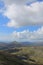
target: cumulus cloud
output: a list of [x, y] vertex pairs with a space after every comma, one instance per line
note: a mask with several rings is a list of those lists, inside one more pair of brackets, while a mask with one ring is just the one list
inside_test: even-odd
[[11, 41], [43, 41], [43, 27], [39, 28], [38, 30], [31, 32], [33, 31], [30, 32], [29, 30], [25, 30], [20, 32], [15, 31], [10, 34], [11, 35], [5, 35], [7, 36], [3, 35], [5, 36], [0, 36], [0, 39]]
[[[36, 1], [38, 0], [1, 0], [3, 1], [5, 5], [4, 8], [5, 8], [3, 12], [3, 15], [10, 19], [10, 21], [3, 25], [10, 27], [19, 27], [24, 26], [37, 25], [43, 25], [43, 1], [41, 2]], [[37, 40], [43, 41], [43, 27], [39, 28], [39, 29], [32, 32], [33, 31], [26, 30], [19, 32], [15, 31], [9, 35], [5, 36], [1, 36], [0, 40], [1, 39], [6, 40], [10, 40], [23, 41], [37, 41], [35, 40], [39, 41]], [[29, 5], [27, 5], [28, 2]], [[30, 5], [30, 3], [31, 3], [31, 4]], [[12, 39], [11, 40], [11, 38], [12, 38]]]
[[[6, 16], [9, 18], [11, 22], [9, 22], [5, 25], [11, 27], [17, 27], [31, 25], [43, 25], [43, 2], [35, 2], [31, 4], [27, 6], [28, 5], [24, 5], [20, 6], [14, 3], [12, 4], [7, 6], [5, 11], [4, 14]], [[9, 0], [9, 1], [10, 1], [11, 0]], [[11, 24], [12, 24], [12, 25], [11, 26]]]
[[7, 6], [13, 4], [20, 5], [24, 5], [28, 3], [36, 2], [38, 0], [1, 0], [4, 1], [4, 2]]
[[42, 41], [43, 41], [43, 27], [39, 28], [38, 30], [31, 32], [29, 30], [25, 30], [21, 32], [13, 32], [13, 36], [18, 39], [22, 41], [39, 41], [37, 40]]

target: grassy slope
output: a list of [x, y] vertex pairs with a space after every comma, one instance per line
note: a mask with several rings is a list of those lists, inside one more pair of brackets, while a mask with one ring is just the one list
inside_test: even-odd
[[22, 50], [18, 51], [20, 52], [13, 53], [11, 54], [16, 54], [22, 56], [24, 56], [24, 54], [27, 58], [27, 60], [25, 61], [29, 62], [29, 59], [35, 60], [35, 62], [43, 65], [43, 46], [38, 46], [40, 47], [21, 47]]
[[[7, 52], [1, 51], [0, 54], [0, 65], [43, 65], [43, 46], [39, 46], [41, 47], [22, 47], [20, 48], [21, 50], [17, 52], [14, 52], [8, 53], [8, 50]], [[24, 60], [20, 58], [25, 57], [28, 59], [24, 59]], [[13, 50], [14, 50], [14, 49], [13, 48]], [[11, 51], [11, 50], [10, 49], [10, 51]], [[19, 56], [19, 57], [18, 58], [18, 56]]]
[[17, 58], [17, 57], [4, 52], [0, 52], [0, 65], [28, 65], [28, 64]]

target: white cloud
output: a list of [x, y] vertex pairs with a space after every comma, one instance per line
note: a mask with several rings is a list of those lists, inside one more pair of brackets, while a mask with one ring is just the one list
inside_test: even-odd
[[[43, 2], [35, 2], [29, 5], [30, 6], [24, 5], [20, 6], [16, 4], [13, 3], [13, 4], [7, 6], [5, 11], [4, 14], [6, 16], [12, 21], [10, 23], [9, 21], [6, 25], [10, 27], [17, 27], [31, 25], [43, 25]], [[12, 24], [12, 25], [11, 26], [11, 24]]]
[[38, 1], [36, 0], [3, 0], [1, 1], [5, 1], [4, 2], [7, 6], [13, 4], [19, 5], [23, 5], [27, 3], [30, 3]]
[[13, 36], [16, 38], [17, 38], [21, 41], [43, 41], [43, 27], [39, 28], [38, 30], [31, 32], [27, 30], [25, 30], [21, 32], [13, 32]]
[[[10, 21], [3, 25], [9, 26], [7, 27], [18, 27], [22, 26], [35, 25], [43, 25], [43, 1], [41, 2], [36, 2], [36, 0], [3, 0], [5, 4], [5, 9], [3, 15], [8, 17], [10, 20]], [[43, 41], [43, 27], [39, 28], [38, 30], [31, 32], [27, 30], [26, 30], [19, 32], [15, 31], [9, 35], [5, 36], [4, 34], [4, 36], [0, 36], [0, 40], [9, 40], [7, 41], [11, 40], [12, 42], [12, 40], [21, 41], [39, 41], [37, 40], [42, 41]], [[29, 3], [32, 2], [31, 4], [27, 6], [28, 5], [25, 5], [28, 1]]]
[[38, 30], [31, 32], [29, 30], [25, 30], [20, 32], [15, 31], [13, 32], [9, 35], [6, 35], [2, 36], [4, 35], [0, 36], [0, 40], [4, 40], [5, 42], [5, 40], [10, 41], [43, 41], [43, 27], [39, 28]]

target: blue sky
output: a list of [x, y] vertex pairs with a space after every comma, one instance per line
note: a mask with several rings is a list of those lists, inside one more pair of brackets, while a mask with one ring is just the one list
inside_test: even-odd
[[[0, 0], [0, 41], [11, 41], [9, 40], [13, 41], [43, 41], [43, 0], [29, 0], [25, 1], [27, 0], [20, 0], [22, 1], [18, 0], [14, 1], [16, 0]], [[28, 5], [27, 6], [27, 4], [28, 4]], [[41, 40], [39, 40], [39, 39], [40, 39]]]

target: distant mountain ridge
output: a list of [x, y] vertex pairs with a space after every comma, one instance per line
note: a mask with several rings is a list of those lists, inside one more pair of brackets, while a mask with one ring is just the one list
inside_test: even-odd
[[23, 46], [21, 44], [15, 41], [8, 43], [0, 42], [0, 50], [3, 49], [7, 49], [12, 48], [19, 47]]
[[0, 42], [0, 51], [2, 49], [6, 49], [18, 47], [22, 47], [33, 46], [43, 46], [43, 42], [18, 42], [14, 41], [9, 43]]

